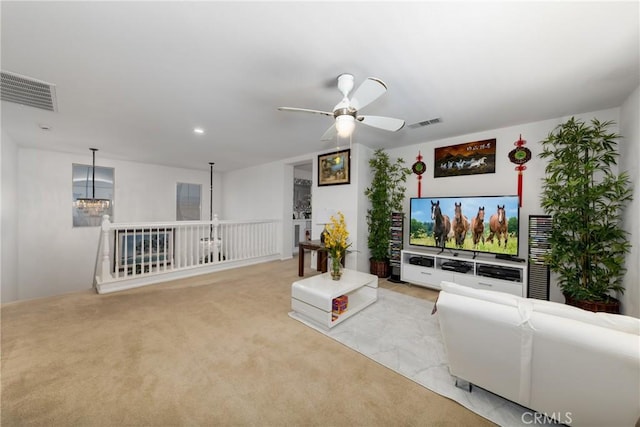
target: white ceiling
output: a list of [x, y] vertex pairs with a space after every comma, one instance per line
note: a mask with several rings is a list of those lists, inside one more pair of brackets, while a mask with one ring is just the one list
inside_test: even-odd
[[[619, 106], [640, 83], [639, 2], [361, 2], [14, 2], [1, 1], [1, 69], [55, 84], [59, 111], [55, 113], [2, 101], [2, 127], [17, 144], [85, 154], [90, 162], [90, 147], [100, 148], [99, 156], [207, 170], [212, 160], [218, 172], [334, 148], [337, 144], [319, 141], [333, 120], [326, 116], [277, 111], [278, 105], [330, 111], [342, 99], [335, 82], [339, 73], [353, 73], [357, 86], [370, 75], [386, 81], [388, 92], [360, 113], [401, 118], [410, 124], [440, 116], [441, 124], [391, 133], [358, 125], [352, 140], [374, 148], [404, 146], [463, 134]], [[206, 129], [204, 136], [192, 133], [195, 125]], [[51, 126], [51, 131], [40, 130], [39, 124]]]

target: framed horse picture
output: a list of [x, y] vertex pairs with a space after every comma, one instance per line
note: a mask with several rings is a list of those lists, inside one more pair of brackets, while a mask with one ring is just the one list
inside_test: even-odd
[[496, 153], [496, 139], [490, 139], [449, 146], [436, 148], [434, 152], [434, 178], [492, 173], [495, 173]]
[[318, 155], [318, 186], [323, 186], [349, 184], [350, 182], [350, 149], [347, 149], [339, 151]]

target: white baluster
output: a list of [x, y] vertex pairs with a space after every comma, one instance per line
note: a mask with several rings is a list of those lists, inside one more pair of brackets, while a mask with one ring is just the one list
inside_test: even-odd
[[103, 215], [102, 223], [101, 227], [102, 233], [102, 259], [100, 273], [100, 281], [103, 283], [110, 273], [110, 261], [109, 238], [110, 228], [111, 224], [109, 220], [109, 215]]
[[137, 244], [136, 245], [139, 233], [140, 235], [140, 229], [137, 228], [133, 228], [133, 244], [131, 250], [132, 263], [131, 266], [133, 275], [135, 276], [139, 267], [139, 263], [138, 265], [139, 260]]
[[213, 262], [218, 263], [219, 261], [219, 250], [220, 252], [219, 243], [219, 225], [220, 227], [218, 215], [214, 213], [213, 224], [213, 238], [212, 247], [213, 251], [212, 254]]
[[124, 262], [122, 266], [123, 270], [123, 275], [125, 276], [129, 275], [129, 259], [130, 255], [128, 245], [129, 234], [129, 230], [124, 230], [123, 237], [123, 248], [124, 257], [122, 258]]

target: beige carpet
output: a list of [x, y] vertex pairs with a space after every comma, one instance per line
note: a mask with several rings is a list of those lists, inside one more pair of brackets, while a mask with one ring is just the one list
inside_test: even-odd
[[[289, 317], [291, 283], [297, 279], [297, 258], [238, 269], [102, 296], [89, 291], [30, 301], [2, 305], [1, 426], [39, 425], [58, 426], [130, 425], [313, 426], [480, 426], [493, 424], [446, 398], [442, 397]], [[436, 293], [425, 289], [381, 282], [381, 286], [432, 300]]]

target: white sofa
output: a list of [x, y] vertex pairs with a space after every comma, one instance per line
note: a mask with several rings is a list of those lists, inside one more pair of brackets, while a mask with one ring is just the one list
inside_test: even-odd
[[[640, 422], [640, 319], [627, 316], [590, 312], [559, 303], [525, 298], [493, 291], [475, 289], [443, 281], [436, 307], [451, 374], [459, 379], [483, 388], [547, 417], [571, 426], [592, 426], [631, 427]], [[533, 424], [535, 413], [523, 422]]]

